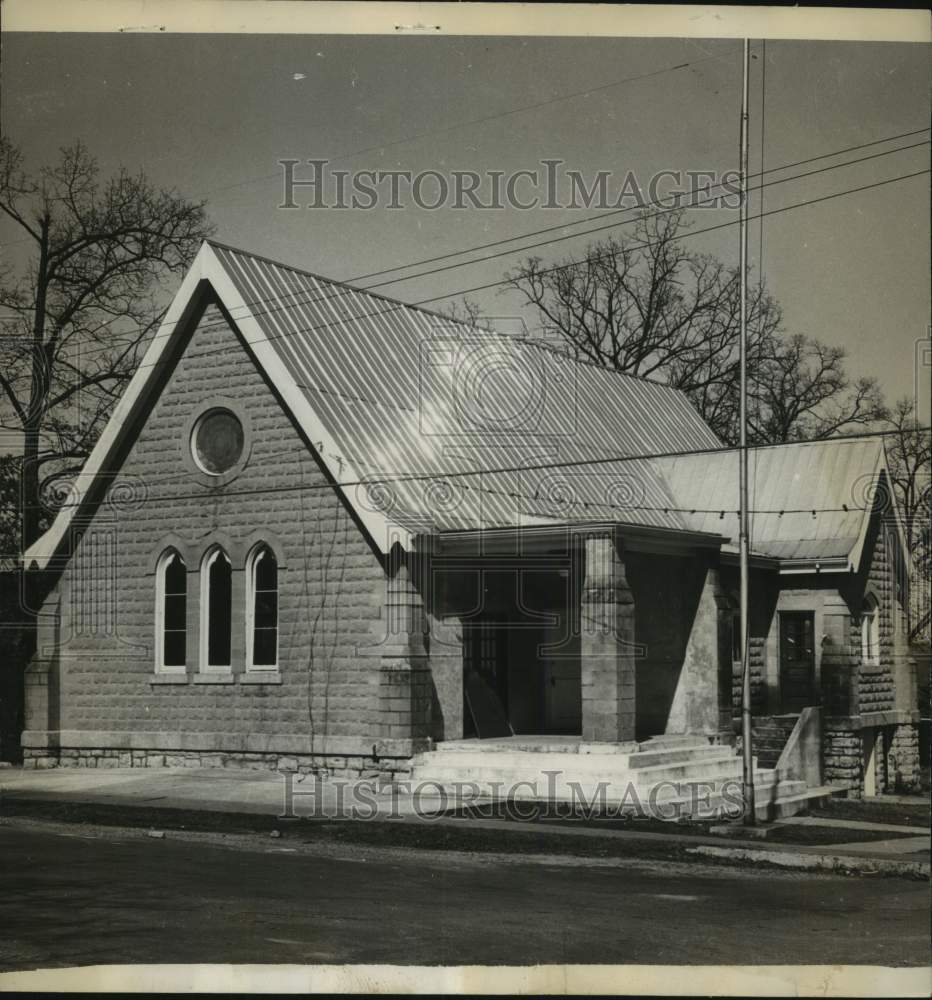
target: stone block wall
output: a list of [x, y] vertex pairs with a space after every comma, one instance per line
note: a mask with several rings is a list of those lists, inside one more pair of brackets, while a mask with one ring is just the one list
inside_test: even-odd
[[920, 791], [920, 755], [919, 726], [914, 724], [902, 724], [893, 728], [887, 753], [887, 785], [893, 792], [912, 793]]
[[822, 725], [823, 778], [826, 783], [849, 789], [850, 797], [860, 797], [863, 786], [862, 744], [860, 731], [849, 725], [828, 719]]
[[81, 748], [66, 748], [59, 749], [26, 749], [22, 767], [29, 769], [45, 769], [61, 767], [102, 769], [115, 768], [211, 768], [284, 772], [353, 778], [401, 778], [411, 772], [411, 757], [385, 757], [360, 754], [317, 754], [254, 752], [231, 752], [151, 749]]
[[918, 792], [920, 787], [920, 770], [918, 725], [911, 723], [877, 726], [861, 726], [859, 720], [855, 719], [827, 719], [823, 725], [822, 744], [824, 782], [846, 788], [850, 798], [861, 798], [865, 789], [865, 761], [873, 747], [874, 769], [873, 782], [875, 794]]
[[858, 663], [858, 711], [862, 713], [893, 710], [896, 705], [894, 664], [898, 654], [896, 588], [886, 533], [891, 529], [878, 518], [871, 534], [870, 560], [867, 570], [866, 592], [874, 594], [878, 601], [879, 635], [879, 653], [876, 663], [864, 662], [861, 656], [861, 628], [859, 614], [851, 617], [850, 651]]
[[[72, 731], [261, 734], [296, 733], [315, 738], [369, 737], [378, 730], [383, 711], [380, 644], [385, 626], [386, 583], [382, 562], [316, 460], [313, 443], [304, 439], [218, 307], [209, 305], [113, 475], [93, 516], [77, 528], [74, 554], [60, 581], [59, 722], [46, 728]], [[249, 548], [262, 539], [271, 544], [279, 559], [279, 670], [249, 677], [245, 669], [244, 567]], [[217, 678], [201, 673], [197, 659], [199, 559], [213, 542], [223, 544], [233, 567], [233, 661], [230, 676]], [[188, 671], [179, 677], [155, 676], [155, 561], [169, 544], [180, 550], [188, 567]], [[229, 400], [248, 427], [247, 461], [233, 480], [214, 487], [191, 469], [188, 453], [191, 421], [216, 399]], [[127, 760], [109, 751], [98, 757], [62, 746], [62, 760]], [[41, 741], [26, 734], [27, 753], [38, 761]], [[153, 748], [147, 760], [164, 756]]]
[[585, 579], [581, 600], [582, 631], [581, 640], [582, 734], [587, 741], [626, 741], [635, 737], [636, 703], [635, 601], [625, 573], [623, 545], [618, 534], [608, 533], [585, 538]]

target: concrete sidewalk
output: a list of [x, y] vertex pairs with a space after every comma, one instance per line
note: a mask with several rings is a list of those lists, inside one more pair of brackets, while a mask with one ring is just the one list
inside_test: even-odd
[[59, 804], [121, 806], [127, 809], [148, 808], [279, 817], [288, 815], [300, 818], [354, 818], [351, 810], [356, 806], [358, 821], [409, 822], [500, 831], [504, 834], [531, 829], [553, 835], [629, 841], [635, 855], [637, 842], [681, 847], [696, 855], [773, 863], [783, 867], [929, 876], [929, 834], [918, 828], [797, 817], [794, 822], [834, 829], [875, 829], [879, 832], [916, 834], [895, 839], [828, 845], [762, 844], [760, 840], [730, 839], [724, 844], [721, 837], [696, 835], [671, 824], [669, 833], [601, 827], [597, 822], [586, 826], [576, 822], [523, 823], [512, 819], [461, 817], [442, 814], [457, 805], [470, 805], [469, 800], [457, 803], [433, 789], [412, 794], [399, 785], [378, 787], [376, 783], [285, 775], [270, 771], [174, 768], [24, 770], [20, 768], [0, 769], [0, 817], [6, 801], [54, 802]]

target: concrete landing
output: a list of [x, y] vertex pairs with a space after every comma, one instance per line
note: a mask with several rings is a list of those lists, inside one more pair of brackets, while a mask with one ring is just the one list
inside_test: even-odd
[[[592, 743], [565, 737], [516, 737], [492, 740], [464, 740], [439, 743], [435, 749], [416, 756], [412, 762], [411, 783], [415, 786], [433, 786], [459, 804], [495, 800], [565, 803], [591, 810], [622, 811], [661, 818], [732, 818], [741, 812], [742, 760], [730, 746], [713, 743], [702, 736], [657, 737], [640, 743]], [[754, 781], [758, 790], [757, 815], [763, 819], [789, 815], [806, 807], [812, 800], [804, 782], [782, 779], [774, 770], [757, 768]]]

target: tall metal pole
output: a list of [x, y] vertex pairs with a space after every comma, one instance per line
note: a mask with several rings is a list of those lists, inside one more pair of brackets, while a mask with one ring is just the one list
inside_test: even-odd
[[742, 718], [744, 821], [752, 826], [756, 821], [751, 724], [750, 669], [748, 646], [749, 626], [749, 564], [747, 409], [747, 287], [748, 201], [747, 188], [748, 168], [749, 40], [745, 38], [743, 48], [743, 83], [742, 90], [740, 171], [741, 179], [739, 268], [740, 272], [740, 437], [739, 460], [739, 516], [741, 661], [742, 665]]

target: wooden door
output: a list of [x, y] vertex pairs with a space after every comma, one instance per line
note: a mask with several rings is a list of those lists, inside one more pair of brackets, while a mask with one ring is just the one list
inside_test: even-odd
[[814, 704], [815, 657], [814, 634], [814, 612], [782, 612], [780, 616], [780, 682], [781, 710], [785, 713], [795, 713]]

